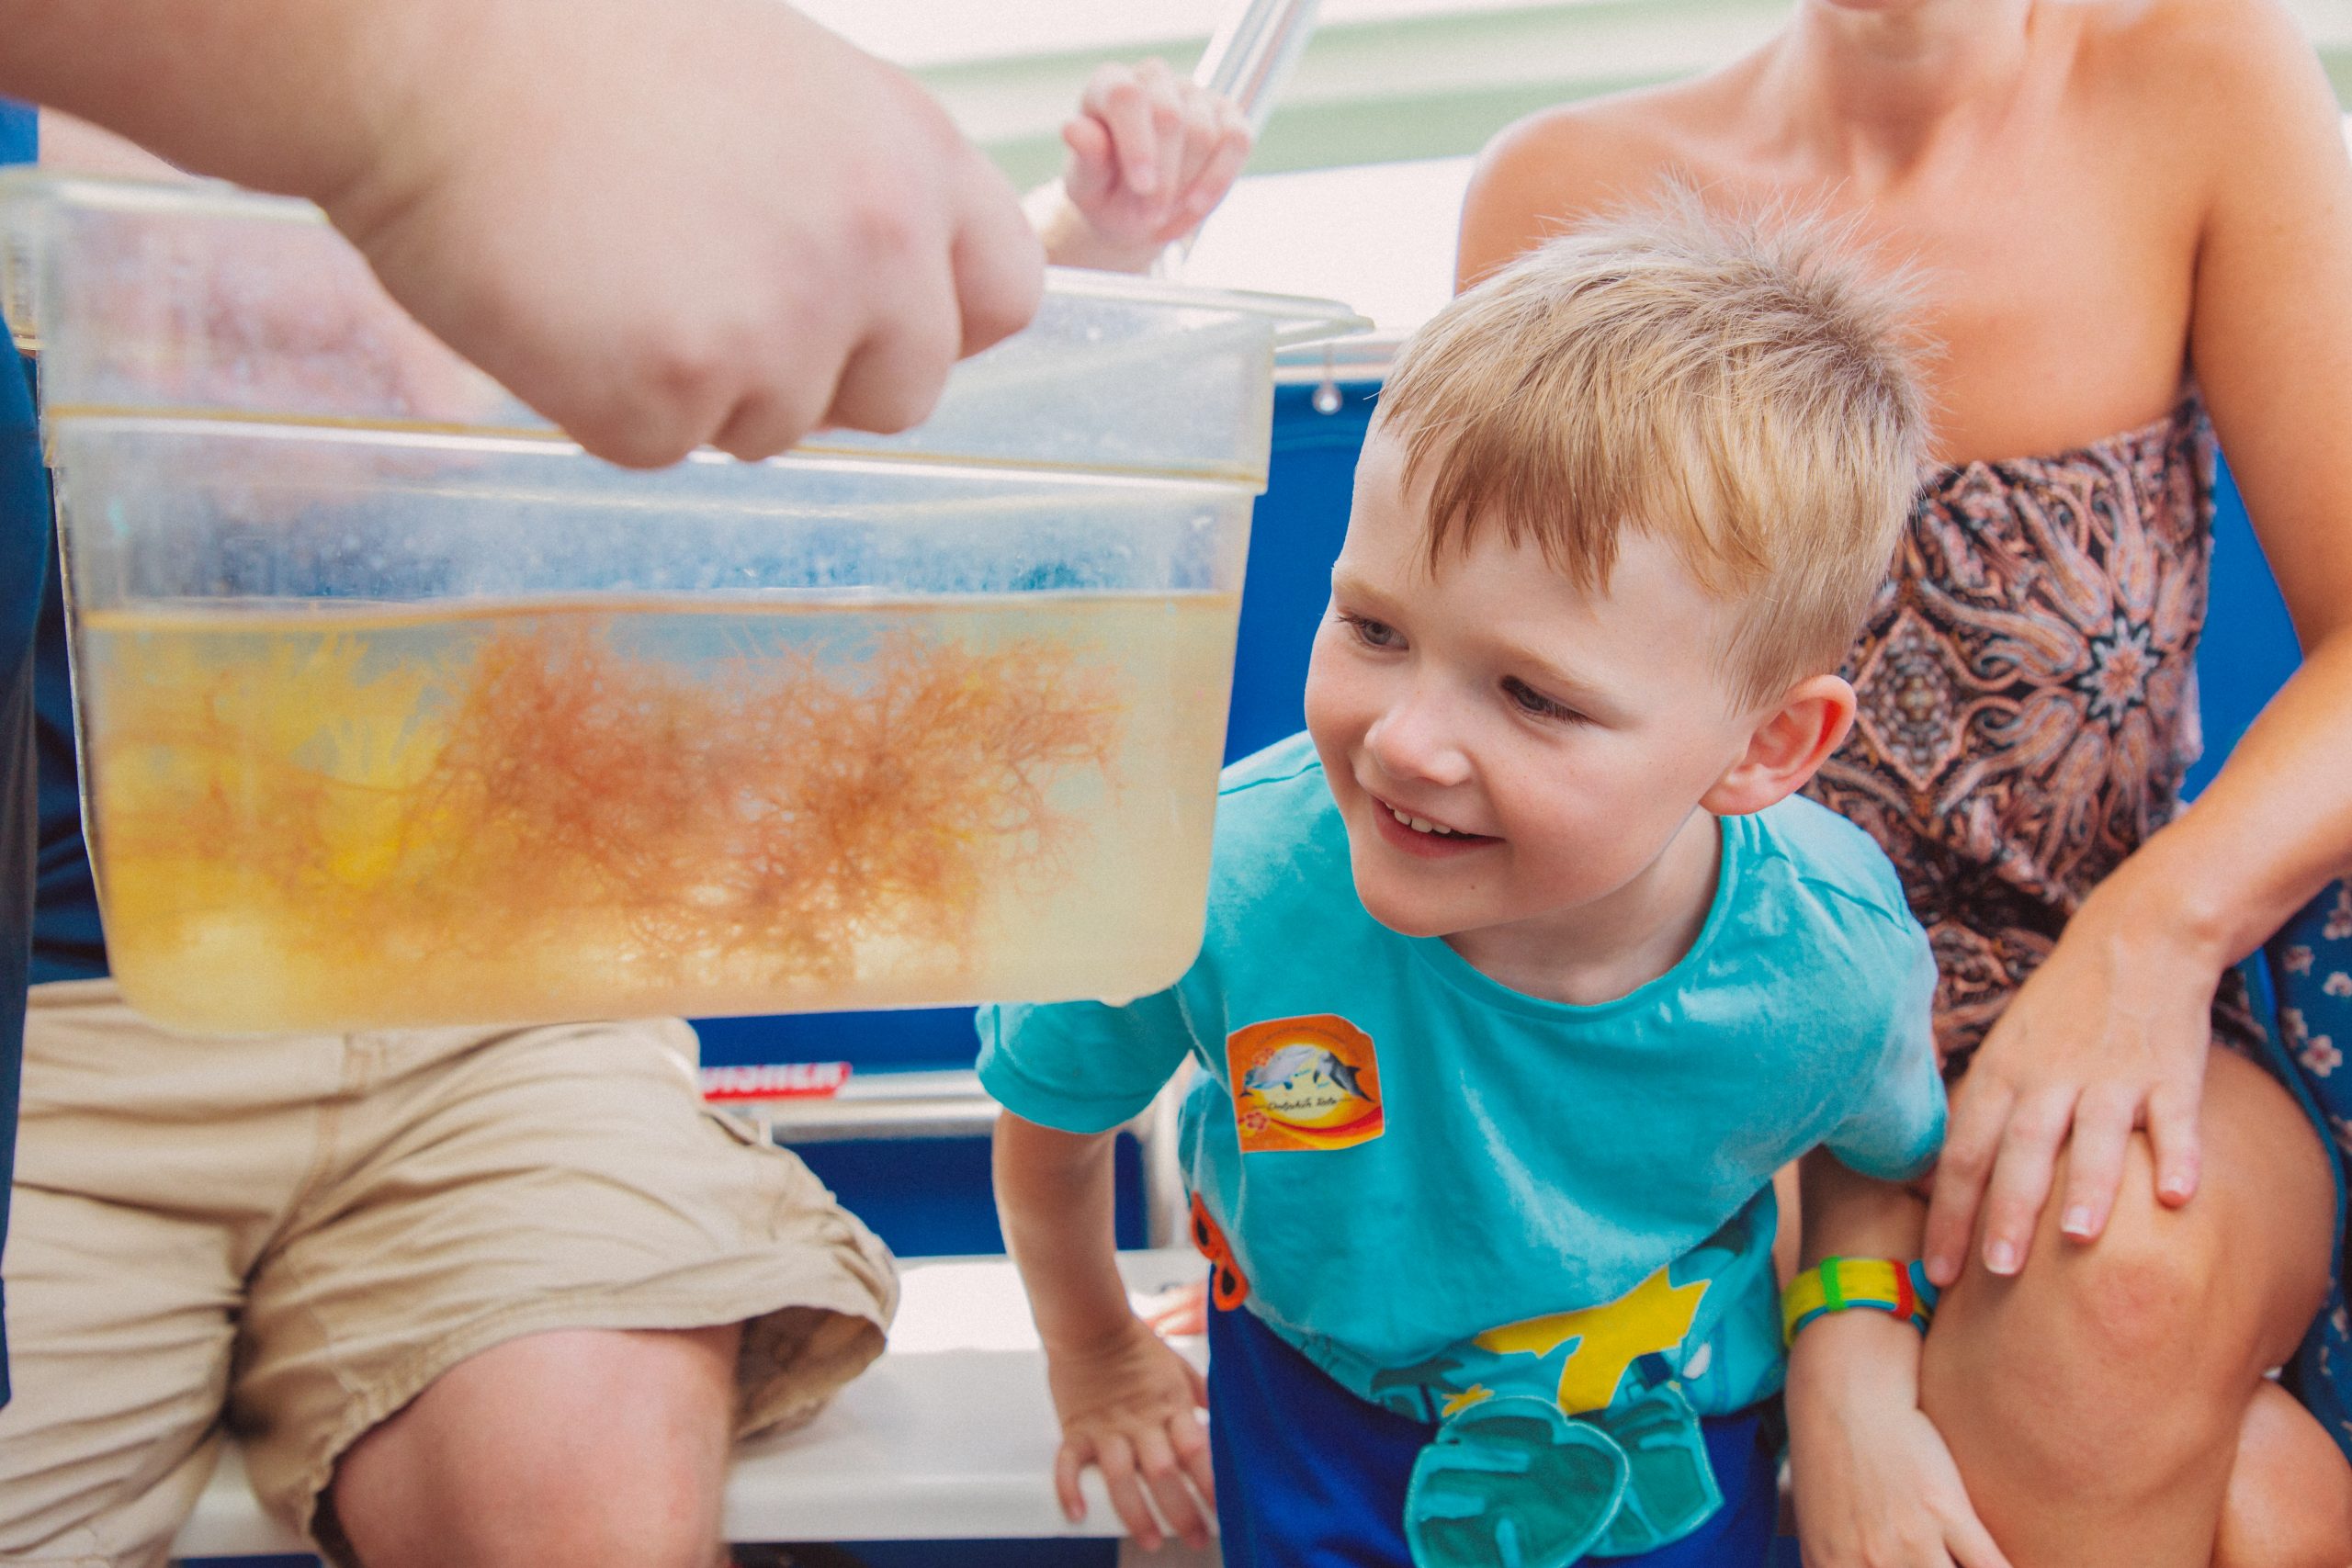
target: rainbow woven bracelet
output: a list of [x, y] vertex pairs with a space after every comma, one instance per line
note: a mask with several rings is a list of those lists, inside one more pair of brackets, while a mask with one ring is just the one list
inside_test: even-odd
[[1859, 1308], [1883, 1311], [1908, 1321], [1925, 1334], [1936, 1308], [1939, 1292], [1928, 1278], [1923, 1262], [1874, 1258], [1845, 1258], [1832, 1257], [1799, 1274], [1782, 1294], [1783, 1342], [1792, 1342], [1797, 1333], [1817, 1316]]

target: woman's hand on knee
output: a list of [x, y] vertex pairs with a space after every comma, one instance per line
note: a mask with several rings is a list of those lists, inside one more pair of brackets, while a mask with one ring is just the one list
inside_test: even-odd
[[2087, 1242], [2101, 1234], [2113, 1212], [2133, 1133], [2144, 1127], [2153, 1149], [2157, 1200], [2171, 1207], [2187, 1202], [2197, 1188], [2200, 1160], [2199, 1114], [2219, 962], [2095, 908], [2094, 896], [2041, 968], [2022, 987], [1978, 1051], [1953, 1099], [1950, 1130], [1936, 1177], [1922, 1248], [1931, 1280], [1947, 1286], [1958, 1278], [1982, 1214], [1984, 1263], [1996, 1275], [2014, 1275], [2024, 1264], [2063, 1151], [2069, 1156], [2059, 1228], [2070, 1238]]
[[1917, 1405], [1918, 1335], [1908, 1325], [1879, 1313], [1855, 1312], [1816, 1321], [1801, 1333], [1792, 1353], [1787, 1393], [1797, 1528], [1806, 1568], [2012, 1568], [1975, 1513], [1944, 1439]]

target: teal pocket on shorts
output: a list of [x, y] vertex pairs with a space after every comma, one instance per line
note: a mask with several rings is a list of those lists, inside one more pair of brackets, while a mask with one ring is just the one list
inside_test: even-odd
[[1416, 1568], [1566, 1568], [1588, 1555], [1630, 1557], [1690, 1534], [1715, 1512], [1722, 1500], [1698, 1418], [1678, 1390], [1661, 1384], [1611, 1410], [1571, 1418], [1547, 1399], [1521, 1395], [1490, 1397], [1449, 1417], [1415, 1461], [1405, 1504], [1405, 1531]]
[[1602, 1540], [1591, 1551], [1598, 1556], [1624, 1557], [1652, 1551], [1690, 1534], [1713, 1516], [1723, 1501], [1700, 1421], [1678, 1389], [1662, 1385], [1649, 1390], [1630, 1402], [1588, 1417], [1608, 1433], [1628, 1457], [1629, 1479], [1625, 1493]]

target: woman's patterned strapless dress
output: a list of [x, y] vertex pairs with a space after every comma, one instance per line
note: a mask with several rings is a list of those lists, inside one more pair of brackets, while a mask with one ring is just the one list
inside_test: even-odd
[[[2200, 750], [2194, 659], [2207, 608], [2216, 448], [2202, 403], [2193, 395], [2156, 423], [2058, 456], [1951, 466], [1928, 479], [1845, 672], [1860, 696], [1856, 732], [1807, 791], [1870, 831], [1894, 862], [1939, 961], [1937, 1036], [1955, 1077], [2091, 889], [2178, 810], [2183, 776]], [[2337, 1156], [2340, 1194], [2352, 1123], [2352, 892], [2338, 883], [2296, 917], [2265, 950], [2278, 1004], [2275, 1032], [2256, 1020], [2241, 974], [2228, 976], [2213, 1006], [2216, 1041], [2261, 1060], [2294, 1090]], [[2352, 1454], [2352, 1339], [2341, 1284], [2296, 1361], [2299, 1392]]]
[[[2200, 749], [2193, 663], [2207, 602], [2215, 446], [2201, 406], [2193, 397], [2158, 423], [2060, 456], [1949, 467], [1928, 481], [1846, 671], [1860, 699], [1855, 733], [1808, 791], [1871, 832], [1896, 863], [1939, 961], [1938, 1039], [1955, 1067], [1966, 1061], [2022, 980], [2043, 960], [2080, 900], [2177, 811], [2184, 774]], [[2244, 1016], [2224, 1005], [2223, 1038], [2244, 1043]]]

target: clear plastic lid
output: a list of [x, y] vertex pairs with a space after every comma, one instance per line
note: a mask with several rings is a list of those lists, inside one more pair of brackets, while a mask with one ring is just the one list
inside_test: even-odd
[[[40, 355], [45, 408], [51, 422], [93, 414], [178, 417], [563, 439], [545, 420], [431, 336], [387, 296], [362, 259], [311, 204], [214, 184], [169, 185], [16, 173], [0, 176], [0, 300], [20, 347]], [[1029, 329], [957, 367], [933, 415], [919, 428], [892, 437], [831, 431], [800, 448], [890, 458], [1210, 478], [1262, 484], [1267, 459], [1273, 355], [1278, 348], [1362, 331], [1370, 323], [1337, 302], [1209, 289], [1100, 273], [1052, 269], [1039, 315]]]

